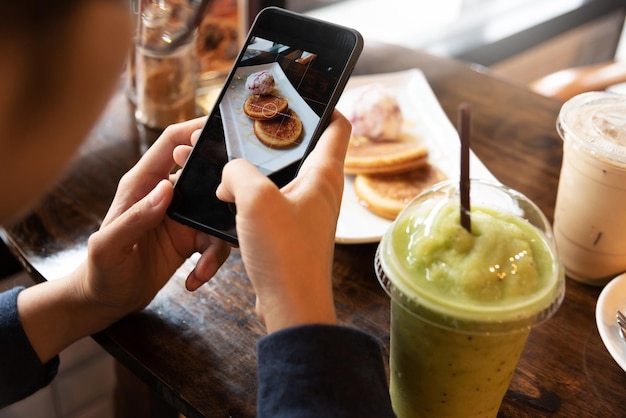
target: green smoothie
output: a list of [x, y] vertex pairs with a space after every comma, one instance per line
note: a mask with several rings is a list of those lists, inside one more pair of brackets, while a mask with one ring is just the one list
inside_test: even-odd
[[[390, 377], [392, 404], [398, 417], [495, 417], [514, 372], [532, 325], [548, 317], [558, 308], [563, 294], [563, 272], [549, 237], [531, 223], [505, 209], [479, 204], [472, 205], [471, 216], [472, 226], [471, 233], [460, 225], [460, 202], [453, 196], [434, 196], [411, 204], [398, 218], [381, 242], [377, 260], [386, 280], [385, 287], [392, 297], [391, 310], [391, 334]], [[538, 211], [541, 219], [546, 220], [535, 206], [529, 208]]]
[[392, 347], [390, 367], [391, 393], [392, 403], [397, 417], [496, 417], [501, 401], [505, 394], [528, 336], [528, 330], [512, 334], [494, 335], [467, 335], [431, 325], [414, 316], [396, 303], [392, 301]]

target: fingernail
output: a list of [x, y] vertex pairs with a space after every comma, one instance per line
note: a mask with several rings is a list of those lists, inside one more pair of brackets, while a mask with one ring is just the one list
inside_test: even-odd
[[154, 207], [158, 205], [163, 199], [164, 193], [163, 194], [163, 189], [164, 185], [162, 181], [157, 184], [157, 186], [150, 192], [149, 197], [149, 201], [150, 205]]

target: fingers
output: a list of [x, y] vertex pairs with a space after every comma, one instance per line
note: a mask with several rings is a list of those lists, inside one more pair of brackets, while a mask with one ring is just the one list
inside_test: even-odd
[[194, 146], [197, 142], [199, 138], [202, 131], [202, 129], [198, 129], [194, 131], [191, 136], [191, 145]]
[[206, 118], [202, 117], [168, 127], [131, 170], [124, 175], [121, 179], [113, 202], [103, 222], [104, 226], [108, 225], [115, 218], [126, 211], [129, 207], [142, 198], [161, 180], [167, 178], [174, 167], [173, 151], [178, 146], [190, 144], [190, 139], [193, 133], [202, 128]]
[[[305, 160], [298, 176], [302, 178], [308, 178], [308, 181], [320, 184], [323, 189], [330, 187], [334, 205], [340, 200], [343, 187], [343, 166], [351, 131], [351, 124], [339, 111], [335, 111], [327, 128], [311, 153]], [[218, 187], [216, 194], [219, 199], [228, 202], [235, 202], [236, 198], [259, 196], [259, 187], [268, 187], [270, 182], [255, 166], [243, 159], [229, 161], [224, 168], [222, 176], [222, 182]], [[296, 182], [292, 182], [283, 189], [287, 193], [297, 188]], [[312, 170], [316, 173], [306, 173]]]
[[121, 259], [125, 258], [133, 247], [149, 230], [153, 229], [161, 223], [165, 215], [166, 210], [173, 196], [173, 186], [168, 180], [162, 180], [148, 195], [133, 205], [104, 228], [102, 228], [90, 238], [90, 251], [99, 254], [100, 260], [105, 264], [113, 265]]
[[230, 246], [224, 242], [213, 237], [209, 237], [211, 242], [205, 250], [203, 251], [194, 268], [187, 278], [185, 285], [188, 291], [194, 291], [210, 280], [215, 274], [228, 257], [230, 253]]
[[173, 152], [176, 147], [182, 145], [191, 145], [191, 140], [192, 134], [202, 128], [207, 118], [203, 117], [178, 124], [172, 125], [165, 129], [163, 133], [149, 149], [136, 165], [134, 169], [143, 174], [153, 175], [157, 174], [162, 176], [168, 174], [174, 166], [173, 157]]
[[332, 116], [331, 121], [311, 153], [304, 162], [311, 160], [316, 164], [330, 163], [335, 166], [339, 166], [343, 169], [343, 165], [350, 137], [352, 127], [350, 123], [339, 111], [335, 110]]
[[192, 148], [191, 146], [181, 145], [176, 147], [173, 151], [173, 158], [175, 162], [178, 166], [184, 166], [185, 163], [191, 152]]
[[242, 159], [236, 159], [227, 163], [223, 170], [222, 177], [222, 181], [217, 189], [216, 194], [219, 199], [226, 202], [235, 202], [235, 196], [246, 196], [246, 189], [255, 192], [260, 184], [271, 181], [265, 176], [252, 164], [246, 160]]
[[203, 285], [210, 280], [211, 277], [206, 278], [202, 277], [199, 277], [197, 273], [195, 267], [187, 278], [185, 284], [185, 286], [188, 291], [195, 291]]
[[192, 150], [192, 146], [195, 146], [198, 140], [202, 130], [197, 130], [192, 133], [191, 138], [191, 146], [187, 145], [180, 145], [175, 148], [173, 152], [174, 162], [175, 160], [176, 164], [182, 167], [184, 165]]
[[[341, 195], [343, 188], [344, 161], [350, 137], [351, 129], [351, 125], [347, 119], [339, 112], [335, 111], [329, 125], [310, 154], [304, 161], [298, 173], [297, 180], [301, 181], [317, 183], [319, 187], [331, 187], [334, 193]], [[295, 186], [293, 182], [285, 188], [285, 192], [290, 192]]]
[[[289, 195], [293, 193], [299, 193], [304, 190], [318, 190], [317, 195], [309, 194], [308, 196], [315, 198], [314, 196], [326, 198], [333, 208], [338, 209], [343, 191], [344, 161], [351, 133], [351, 124], [341, 113], [335, 111], [329, 125], [310, 154], [304, 161], [299, 171], [296, 181], [292, 182], [283, 188], [283, 192]], [[301, 183], [307, 183], [308, 187], [301, 187]]]

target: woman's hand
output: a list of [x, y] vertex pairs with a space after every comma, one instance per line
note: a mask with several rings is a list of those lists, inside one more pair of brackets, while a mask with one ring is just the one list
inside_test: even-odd
[[[221, 184], [217, 191], [218, 198], [237, 205], [236, 222], [243, 262], [257, 294], [257, 314], [264, 321], [269, 332], [292, 326], [314, 323], [336, 323], [331, 281], [335, 231], [340, 208], [343, 188], [343, 164], [351, 129], [349, 122], [336, 111], [331, 122], [312, 152], [305, 160], [296, 179], [280, 189], [246, 160], [233, 160], [225, 166]], [[175, 154], [177, 161], [182, 162], [190, 150], [186, 147], [180, 147]]]
[[201, 118], [168, 127], [141, 159], [120, 181], [115, 197], [99, 231], [89, 238], [89, 256], [85, 268], [84, 290], [87, 297], [97, 303], [103, 303], [128, 312], [144, 308], [184, 261], [196, 251], [202, 255], [186, 281], [186, 287], [193, 291], [210, 279], [229, 255], [230, 246], [218, 239], [177, 223], [165, 214], [173, 195], [173, 187], [169, 176], [175, 165], [172, 154], [177, 146], [190, 144], [192, 135], [197, 138], [205, 120]]
[[189, 146], [192, 136], [198, 136], [205, 119], [197, 119], [169, 127], [130, 171], [122, 177], [112, 204], [99, 230], [89, 238], [87, 260], [65, 278], [46, 282], [23, 290], [18, 296], [18, 310], [23, 327], [32, 345], [42, 362], [46, 362], [76, 340], [101, 330], [131, 312], [145, 307], [185, 260], [196, 251], [202, 255], [186, 281], [187, 288], [193, 290], [209, 280], [229, 255], [230, 246], [226, 243], [173, 221], [165, 213], [173, 195], [173, 188], [169, 173], [174, 169], [173, 151], [179, 146]]

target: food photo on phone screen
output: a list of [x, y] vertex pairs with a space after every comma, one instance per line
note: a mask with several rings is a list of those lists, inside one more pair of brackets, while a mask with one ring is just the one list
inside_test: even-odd
[[248, 47], [240, 64], [235, 72], [219, 106], [227, 153], [227, 159], [244, 158], [258, 167], [264, 174], [269, 175], [302, 158], [307, 148], [320, 116], [313, 110], [319, 98], [311, 95], [318, 83], [308, 83], [304, 80], [308, 77], [320, 78], [320, 72], [314, 69], [316, 54], [292, 48], [287, 45], [279, 44], [260, 38], [255, 38]]
[[241, 158], [248, 160], [281, 188], [295, 177], [302, 161], [314, 146], [327, 124], [362, 49], [362, 37], [354, 30], [276, 8], [266, 8], [257, 16], [245, 43], [195, 146], [176, 183], [173, 201], [167, 212], [175, 220], [230, 241], [236, 243], [235, 208], [219, 200], [215, 194], [224, 165], [232, 159]]

